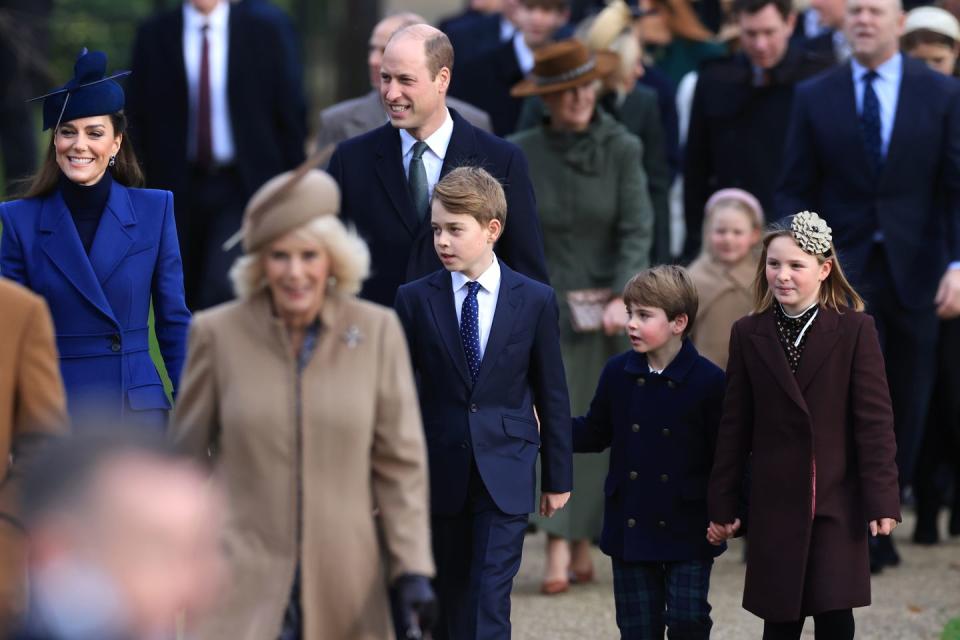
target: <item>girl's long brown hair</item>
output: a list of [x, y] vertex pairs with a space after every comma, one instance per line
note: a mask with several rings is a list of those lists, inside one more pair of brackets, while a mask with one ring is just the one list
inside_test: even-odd
[[[107, 169], [112, 173], [113, 179], [125, 186], [132, 187], [141, 187], [144, 183], [144, 177], [136, 157], [132, 142], [126, 133], [127, 119], [123, 112], [117, 112], [109, 116], [114, 129], [114, 136], [124, 134], [124, 139], [115, 160], [115, 166]], [[25, 186], [25, 193], [15, 196], [25, 198], [44, 197], [56, 191], [60, 173], [60, 169], [56, 162], [56, 154], [53, 142], [54, 136], [58, 133], [54, 130], [43, 163], [40, 168], [33, 176], [22, 181], [19, 186]]]
[[[850, 283], [844, 273], [837, 255], [836, 249], [831, 241], [829, 255], [814, 255], [820, 265], [828, 261], [832, 262], [831, 270], [826, 279], [820, 284], [819, 297], [819, 305], [841, 312], [845, 309], [851, 309], [855, 311], [863, 311], [865, 307], [863, 300]], [[754, 313], [759, 314], [771, 308], [774, 298], [767, 282], [765, 270], [769, 244], [776, 238], [785, 237], [794, 240], [792, 231], [787, 228], [774, 228], [766, 233], [762, 241], [762, 249], [754, 284]]]

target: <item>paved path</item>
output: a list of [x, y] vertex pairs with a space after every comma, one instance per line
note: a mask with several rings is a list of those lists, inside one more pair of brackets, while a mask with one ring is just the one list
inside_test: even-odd
[[[938, 640], [947, 621], [960, 615], [960, 537], [933, 548], [918, 547], [908, 542], [913, 527], [912, 516], [907, 516], [907, 521], [898, 529], [896, 538], [903, 560], [901, 567], [888, 570], [873, 579], [873, 606], [856, 610], [857, 637], [866, 640]], [[522, 566], [513, 591], [513, 639], [521, 640], [615, 640], [619, 637], [615, 623], [610, 562], [608, 558], [595, 549], [596, 583], [573, 587], [567, 593], [549, 597], [538, 594], [543, 564], [544, 535], [527, 536]], [[759, 620], [741, 608], [744, 565], [740, 563], [741, 549], [736, 540], [729, 550], [717, 560], [712, 575], [710, 600], [713, 606], [714, 629], [711, 637], [716, 640], [759, 640], [762, 626]], [[803, 639], [813, 639], [812, 621], [804, 629]], [[940, 531], [946, 531], [945, 521]]]

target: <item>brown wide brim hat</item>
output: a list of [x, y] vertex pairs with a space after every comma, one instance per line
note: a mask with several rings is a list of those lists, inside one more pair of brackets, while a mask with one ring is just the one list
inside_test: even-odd
[[511, 97], [523, 97], [553, 93], [584, 85], [598, 79], [605, 79], [619, 67], [619, 56], [613, 52], [605, 51], [592, 52], [580, 41], [571, 39], [545, 45], [535, 51], [535, 65], [530, 75], [511, 89]]

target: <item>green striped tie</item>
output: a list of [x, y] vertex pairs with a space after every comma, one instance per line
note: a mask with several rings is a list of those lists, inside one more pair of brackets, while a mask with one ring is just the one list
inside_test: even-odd
[[422, 141], [417, 141], [413, 147], [413, 151], [408, 172], [408, 184], [415, 211], [421, 220], [427, 216], [429, 204], [428, 186], [426, 173], [422, 157], [424, 153], [428, 148], [427, 144]]

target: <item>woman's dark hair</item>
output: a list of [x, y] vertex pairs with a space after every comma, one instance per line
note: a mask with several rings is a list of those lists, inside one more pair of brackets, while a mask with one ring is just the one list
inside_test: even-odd
[[[26, 185], [25, 193], [16, 197], [30, 198], [46, 196], [56, 190], [61, 168], [57, 164], [53, 140], [57, 133], [55, 129], [51, 135], [51, 139], [46, 155], [40, 168], [33, 176], [22, 181], [21, 185]], [[141, 187], [144, 183], [144, 177], [139, 165], [131, 140], [125, 135], [119, 151], [115, 159], [115, 166], [107, 169], [112, 173], [112, 178], [127, 187]], [[122, 111], [109, 115], [114, 131], [114, 136], [125, 134], [127, 127], [127, 118]]]

